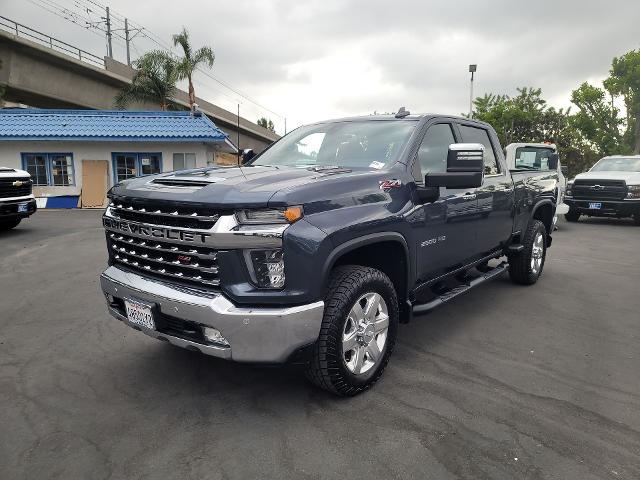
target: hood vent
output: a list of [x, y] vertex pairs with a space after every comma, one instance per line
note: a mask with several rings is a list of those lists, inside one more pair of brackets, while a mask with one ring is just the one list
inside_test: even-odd
[[179, 187], [196, 188], [206, 186], [214, 182], [212, 182], [200, 179], [193, 179], [169, 177], [170, 178], [160, 178], [153, 180], [152, 184], [167, 186]]

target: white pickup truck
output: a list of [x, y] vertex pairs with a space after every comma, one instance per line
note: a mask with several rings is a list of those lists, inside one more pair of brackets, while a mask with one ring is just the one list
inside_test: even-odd
[[[548, 169], [549, 158], [551, 154], [557, 154], [557, 148], [555, 144], [551, 143], [511, 143], [505, 149], [505, 158], [507, 165], [510, 170], [544, 170]], [[567, 181], [565, 176], [559, 159], [558, 160], [558, 176], [559, 180], [558, 185], [559, 189], [557, 201], [556, 214], [554, 217], [554, 227], [557, 220], [557, 216], [569, 213], [569, 206], [564, 203], [564, 199], [566, 191]]]
[[8, 230], [15, 227], [20, 223], [22, 219], [30, 216], [37, 210], [36, 201], [32, 192], [32, 180], [29, 173], [22, 170], [0, 167], [0, 231]]

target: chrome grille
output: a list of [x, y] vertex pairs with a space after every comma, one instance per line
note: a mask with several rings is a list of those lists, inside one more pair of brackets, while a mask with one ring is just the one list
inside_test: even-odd
[[[19, 197], [30, 195], [32, 192], [32, 182], [30, 178], [5, 178], [0, 180], [0, 198], [4, 198]], [[20, 181], [21, 185], [15, 185], [13, 184]]]
[[576, 180], [572, 188], [572, 196], [577, 199], [594, 200], [622, 200], [626, 197], [627, 189], [625, 182], [622, 180]]
[[219, 284], [217, 259], [218, 253], [214, 249], [202, 247], [194, 247], [148, 239], [143, 239], [118, 233], [107, 232], [107, 242], [111, 258], [114, 262], [143, 273], [174, 280], [179, 282], [216, 288]]
[[111, 201], [110, 204], [112, 214], [121, 219], [156, 225], [165, 226], [199, 229], [211, 229], [220, 216], [218, 212], [213, 213], [206, 209], [199, 207], [174, 206], [169, 204], [155, 204], [147, 201], [143, 202], [121, 201]]

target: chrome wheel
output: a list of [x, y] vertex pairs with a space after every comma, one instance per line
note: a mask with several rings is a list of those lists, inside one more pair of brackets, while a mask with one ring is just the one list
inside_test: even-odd
[[539, 273], [541, 268], [543, 259], [544, 251], [544, 238], [542, 233], [538, 232], [534, 240], [532, 248], [531, 263], [531, 269], [532, 273], [537, 274]]
[[345, 323], [342, 340], [342, 351], [344, 364], [350, 372], [356, 375], [363, 374], [372, 369], [382, 357], [382, 353], [386, 344], [389, 325], [389, 316], [386, 303], [379, 293], [367, 293], [359, 298], [352, 307]]

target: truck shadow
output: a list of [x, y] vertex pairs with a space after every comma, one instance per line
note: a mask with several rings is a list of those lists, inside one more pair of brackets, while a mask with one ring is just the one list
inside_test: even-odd
[[[310, 384], [304, 376], [304, 365], [274, 365], [234, 363], [176, 347], [165, 343], [149, 344], [145, 343], [144, 357], [138, 359], [135, 365], [121, 363], [114, 368], [127, 370], [130, 381], [119, 387], [130, 392], [141, 389], [148, 392], [143, 396], [148, 398], [153, 393], [154, 400], [182, 395], [188, 403], [190, 398], [198, 404], [203, 395], [213, 406], [220, 400], [244, 403], [260, 397], [260, 408], [278, 408], [278, 402], [313, 398], [315, 402], [341, 401], [341, 399]], [[392, 388], [395, 383], [393, 368], [405, 362], [427, 361], [432, 347], [446, 341], [473, 322], [481, 322], [483, 307], [479, 304], [489, 303], [506, 288], [511, 288], [510, 282], [499, 279], [479, 291], [470, 292], [453, 303], [424, 316], [416, 317], [411, 323], [400, 325], [396, 347], [388, 368], [379, 384], [365, 396], [391, 393], [386, 388]], [[428, 358], [414, 359], [416, 351]]]

